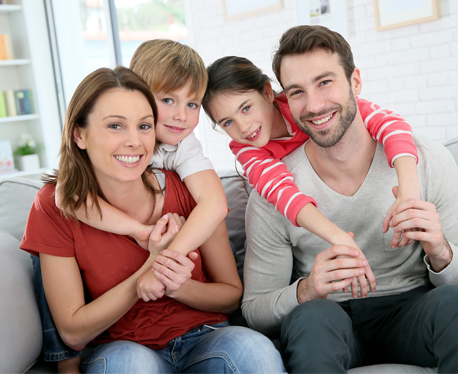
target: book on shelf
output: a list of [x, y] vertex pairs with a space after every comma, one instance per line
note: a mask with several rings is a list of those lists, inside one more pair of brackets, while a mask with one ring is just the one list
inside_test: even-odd
[[15, 116], [17, 115], [15, 99], [13, 90], [8, 90], [4, 92], [5, 96], [5, 100], [7, 109], [7, 115], [10, 116]]
[[[2, 111], [1, 101], [0, 103], [0, 117], [4, 117], [6, 116], [13, 117], [15, 116], [32, 114], [34, 113], [33, 104], [33, 98], [31, 90], [9, 90], [5, 91], [0, 91], [0, 100], [3, 96], [4, 107], [6, 108]], [[3, 112], [5, 115], [1, 116]]]
[[6, 117], [7, 115], [6, 107], [5, 96], [3, 91], [0, 91], [0, 118], [2, 117]]
[[0, 34], [0, 60], [8, 60], [13, 59], [13, 54], [11, 38], [9, 34]]

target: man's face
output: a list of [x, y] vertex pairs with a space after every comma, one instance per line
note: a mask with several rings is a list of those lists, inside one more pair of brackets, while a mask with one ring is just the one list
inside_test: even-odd
[[331, 147], [338, 143], [353, 122], [357, 112], [357, 106], [355, 96], [361, 92], [361, 82], [358, 68], [353, 72], [350, 84], [346, 77], [338, 55], [322, 49], [299, 55], [292, 55], [284, 57], [281, 64], [281, 78], [293, 117], [298, 126], [316, 143], [323, 148]]

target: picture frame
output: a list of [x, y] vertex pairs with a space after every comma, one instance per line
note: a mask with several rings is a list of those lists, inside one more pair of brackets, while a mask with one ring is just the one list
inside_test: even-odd
[[341, 34], [344, 38], [348, 37], [348, 0], [296, 0], [296, 5], [299, 25], [321, 25]]
[[429, 21], [440, 19], [440, 0], [373, 0], [374, 8], [375, 23], [377, 31], [382, 31]]
[[245, 17], [256, 15], [260, 13], [270, 12], [276, 10], [282, 9], [282, 0], [222, 0], [224, 19], [224, 21], [228, 21]]

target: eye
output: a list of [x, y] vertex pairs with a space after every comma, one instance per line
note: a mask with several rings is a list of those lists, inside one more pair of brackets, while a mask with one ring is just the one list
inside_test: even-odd
[[119, 124], [110, 124], [109, 123], [108, 128], [112, 129], [117, 130], [121, 128], [121, 125]]
[[192, 109], [195, 109], [199, 108], [199, 104], [195, 103], [188, 103], [188, 104], [187, 106]]
[[231, 120], [227, 120], [227, 121], [223, 123], [223, 127], [226, 127], [233, 123], [233, 121]]
[[138, 127], [142, 130], [148, 130], [154, 127], [150, 124], [148, 123], [144, 123], [142, 124]]
[[244, 113], [248, 111], [250, 111], [248, 110], [252, 107], [249, 105], [245, 106], [242, 110], [243, 113], [244, 111]]
[[161, 101], [166, 104], [172, 104], [173, 102], [173, 100], [169, 98], [164, 98], [166, 99], [162, 99]]
[[323, 86], [328, 84], [332, 81], [330, 80], [325, 80], [319, 83], [321, 84], [319, 85]]
[[304, 91], [301, 90], [296, 90], [289, 93], [290, 98], [292, 96], [294, 96], [298, 95]]

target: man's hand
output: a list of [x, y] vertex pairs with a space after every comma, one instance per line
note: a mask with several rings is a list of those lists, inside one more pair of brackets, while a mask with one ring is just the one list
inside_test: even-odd
[[[342, 245], [335, 245], [318, 254], [311, 272], [308, 277], [299, 282], [297, 290], [297, 297], [299, 303], [322, 298], [327, 298], [328, 294], [337, 290], [347, 288], [351, 283], [353, 279], [365, 274], [367, 269], [368, 264], [367, 260], [360, 258], [361, 252], [351, 247]], [[369, 286], [375, 290], [375, 282]]]
[[430, 203], [415, 199], [410, 199], [399, 205], [398, 209], [400, 213], [396, 214], [391, 220], [389, 224], [393, 228], [395, 232], [402, 232], [405, 237], [412, 240], [418, 240], [422, 243], [424, 251], [428, 256], [430, 260], [432, 268], [437, 272], [441, 271], [451, 262], [452, 256], [452, 252], [450, 246], [444, 236], [439, 216], [434, 205]]
[[[411, 188], [413, 189], [404, 192], [403, 194], [399, 193], [399, 189], [398, 186], [394, 186], [392, 190], [394, 196], [396, 200], [390, 208], [383, 222], [383, 227], [382, 232], [385, 233], [389, 230], [389, 222], [396, 214], [401, 212], [402, 210], [403, 203], [411, 199], [421, 200], [420, 197], [420, 193], [418, 189]], [[413, 244], [414, 240], [410, 239], [404, 235], [402, 231], [394, 233], [393, 238], [390, 244], [391, 248], [399, 248]]]

